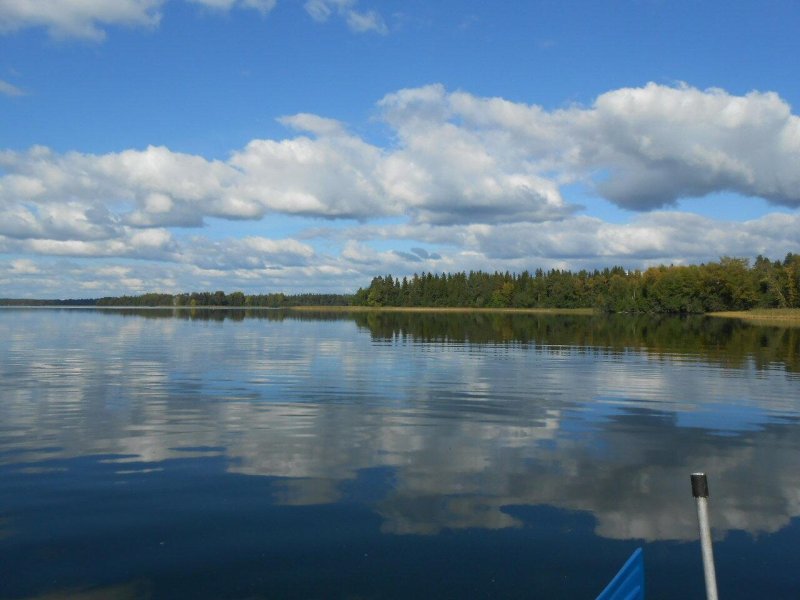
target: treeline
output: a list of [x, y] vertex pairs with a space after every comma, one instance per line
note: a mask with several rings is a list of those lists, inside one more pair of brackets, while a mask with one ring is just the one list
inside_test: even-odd
[[97, 299], [24, 299], [0, 298], [0, 306], [93, 306], [97, 303]]
[[335, 306], [348, 305], [352, 303], [353, 296], [341, 294], [300, 294], [292, 295], [277, 293], [247, 295], [240, 291], [233, 292], [229, 294], [221, 291], [213, 292], [199, 292], [176, 294], [151, 293], [135, 296], [103, 297], [95, 301], [96, 306], [117, 307], [121, 306], [130, 307], [234, 307], [238, 308], [259, 307], [280, 308], [298, 306]]
[[751, 266], [748, 259], [724, 257], [717, 262], [687, 266], [663, 266], [631, 271], [618, 267], [589, 271], [554, 270], [516, 273], [472, 271], [468, 273], [440, 274], [424, 273], [400, 280], [391, 276], [375, 277], [368, 288], [361, 288], [355, 293], [354, 304], [367, 306], [528, 308], [593, 308], [608, 312], [651, 313], [698, 313], [728, 310], [745, 310], [758, 307], [771, 308], [800, 308], [800, 255], [790, 253], [782, 260], [771, 260], [760, 255]]

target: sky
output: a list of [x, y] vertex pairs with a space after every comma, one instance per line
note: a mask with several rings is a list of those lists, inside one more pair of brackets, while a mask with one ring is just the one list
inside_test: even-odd
[[243, 291], [247, 293], [353, 292], [377, 275], [479, 270], [590, 269], [618, 265], [631, 269], [663, 264], [698, 264], [725, 256], [781, 258], [800, 251], [800, 10], [796, 0], [727, 1], [605, 0], [587, 1], [359, 0], [0, 0], [0, 297], [82, 298], [151, 292]]

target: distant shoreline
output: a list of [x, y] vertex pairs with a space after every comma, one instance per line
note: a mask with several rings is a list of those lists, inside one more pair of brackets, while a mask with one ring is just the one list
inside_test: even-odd
[[305, 306], [287, 307], [291, 310], [305, 312], [367, 312], [426, 313], [502, 313], [525, 314], [553, 314], [576, 315], [591, 315], [600, 314], [596, 309], [588, 308], [502, 308], [480, 307], [426, 307], [422, 306], [406, 307], [376, 307], [355, 305], [353, 306]]
[[[478, 313], [489, 314], [528, 314], [589, 316], [605, 314], [594, 308], [502, 308], [480, 307], [427, 307], [423, 306], [407, 307], [378, 307], [354, 305], [304, 305], [279, 307], [257, 306], [115, 306], [99, 306], [92, 304], [64, 304], [39, 302], [35, 304], [0, 304], [0, 308], [42, 308], [116, 310], [177, 310], [181, 311], [204, 310], [241, 310], [264, 311], [286, 310], [301, 312], [358, 313], [425, 313], [458, 314]], [[719, 318], [738, 319], [755, 324], [800, 326], [800, 309], [762, 308], [745, 311], [721, 311], [700, 313], [705, 316]], [[657, 313], [661, 315], [670, 313]]]
[[[608, 314], [627, 314], [632, 316], [645, 315], [650, 313], [607, 313], [591, 308], [497, 308], [475, 307], [379, 307], [357, 306], [296, 306], [288, 309], [303, 312], [377, 312], [412, 313], [485, 313], [572, 315], [588, 316]], [[800, 326], [800, 309], [763, 308], [746, 311], [725, 311], [702, 313], [696, 313], [695, 316], [706, 316], [718, 318], [730, 318], [743, 320], [755, 324]], [[678, 315], [683, 313], [651, 313], [655, 316]]]
[[377, 307], [354, 305], [308, 305], [277, 307], [259, 306], [222, 306], [206, 305], [193, 307], [189, 306], [145, 306], [125, 305], [111, 306], [86, 304], [82, 305], [72, 304], [4, 304], [0, 308], [46, 308], [113, 310], [177, 310], [181, 311], [204, 310], [267, 310], [271, 311], [284, 310], [303, 312], [366, 312], [429, 313], [502, 313], [535, 314], [593, 315], [601, 313], [595, 309], [589, 308], [499, 308], [477, 307]]
[[754, 309], [747, 311], [726, 311], [706, 313], [707, 316], [723, 318], [734, 318], [743, 320], [754, 324], [781, 325], [785, 325], [800, 326], [800, 309], [794, 308], [785, 309], [777, 308], [769, 309]]

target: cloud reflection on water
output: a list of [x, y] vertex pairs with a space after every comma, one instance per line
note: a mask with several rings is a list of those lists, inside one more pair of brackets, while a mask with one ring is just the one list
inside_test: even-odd
[[[598, 535], [613, 539], [688, 540], [696, 538], [696, 526], [687, 475], [701, 468], [711, 475], [713, 521], [719, 536], [736, 529], [754, 534], [776, 532], [800, 513], [800, 450], [797, 365], [790, 360], [775, 363], [774, 356], [797, 357], [797, 339], [780, 330], [714, 327], [677, 321], [651, 325], [651, 334], [642, 334], [640, 323], [620, 341], [613, 324], [575, 318], [521, 317], [498, 322], [482, 317], [475, 322], [402, 317], [395, 321], [370, 316], [336, 320], [263, 318], [240, 321], [203, 321], [75, 311], [5, 311], [0, 314], [2, 366], [0, 417], [1, 463], [19, 469], [36, 462], [108, 453], [124, 473], [132, 461], [144, 473], [175, 457], [224, 457], [230, 473], [281, 478], [275, 502], [291, 506], [347, 502], [346, 485], [373, 468], [389, 469], [392, 485], [367, 503], [383, 518], [382, 532], [398, 534], [435, 534], [445, 529], [514, 527], [520, 525], [514, 506], [545, 505], [593, 514]], [[654, 327], [667, 330], [654, 337]]]

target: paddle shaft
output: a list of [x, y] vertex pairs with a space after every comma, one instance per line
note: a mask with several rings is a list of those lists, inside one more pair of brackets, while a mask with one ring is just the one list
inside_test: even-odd
[[711, 535], [708, 512], [708, 487], [706, 475], [702, 473], [696, 473], [691, 475], [693, 497], [694, 496], [696, 500], [698, 520], [700, 534], [707, 600], [718, 600], [716, 577]]

